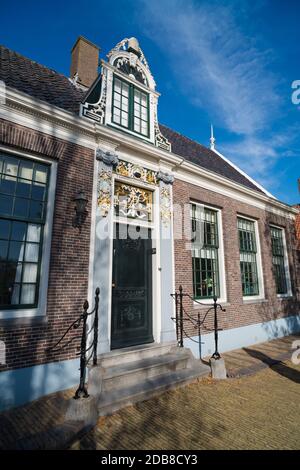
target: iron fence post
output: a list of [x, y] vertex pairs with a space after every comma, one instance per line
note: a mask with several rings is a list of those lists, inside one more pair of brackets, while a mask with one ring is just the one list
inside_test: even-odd
[[175, 309], [176, 331], [176, 335], [177, 343], [179, 343], [179, 328], [178, 307], [178, 293], [176, 290], [175, 295]]
[[218, 351], [218, 327], [217, 308], [218, 308], [217, 303], [217, 296], [214, 296], [213, 301], [214, 299], [214, 329], [215, 347], [215, 351], [212, 356], [212, 358], [216, 359], [220, 359], [221, 356], [220, 355]]
[[93, 364], [94, 366], [97, 365], [97, 355], [98, 335], [98, 316], [99, 298], [100, 290], [98, 286], [95, 292], [95, 308], [94, 327], [94, 337], [93, 356]]
[[83, 309], [84, 311], [82, 315], [83, 324], [83, 328], [81, 341], [80, 360], [80, 381], [78, 389], [76, 390], [74, 398], [77, 399], [83, 397], [85, 398], [89, 396], [87, 389], [85, 385], [86, 379], [86, 354], [87, 332], [87, 320], [89, 304], [87, 300], [84, 302]]
[[180, 308], [179, 312], [180, 318], [180, 333], [179, 346], [182, 347], [183, 347], [183, 289], [181, 284], [179, 287], [179, 299], [180, 303], [179, 308]]

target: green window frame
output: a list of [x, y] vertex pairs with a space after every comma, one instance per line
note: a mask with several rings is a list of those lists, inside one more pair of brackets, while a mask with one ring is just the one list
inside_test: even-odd
[[149, 95], [134, 85], [118, 77], [114, 76], [113, 85], [112, 112], [112, 122], [135, 133], [145, 137], [149, 137]]
[[192, 259], [193, 281], [193, 291], [194, 299], [209, 299], [215, 296], [220, 297], [219, 268], [219, 258], [218, 211], [198, 204], [191, 204], [192, 238]]
[[239, 239], [240, 259], [240, 264], [242, 288], [243, 296], [254, 296], [259, 294], [259, 286], [257, 264], [257, 248], [256, 239], [255, 222], [244, 218], [238, 218], [237, 223]]
[[276, 227], [270, 226], [271, 237], [272, 257], [273, 269], [275, 278], [277, 294], [285, 295], [288, 291], [287, 284], [287, 277], [285, 261], [285, 251], [283, 239], [283, 229]]
[[0, 309], [9, 309], [34, 308], [38, 305], [40, 275], [43, 240], [43, 234], [46, 215], [50, 169], [50, 165], [8, 154], [0, 153]]

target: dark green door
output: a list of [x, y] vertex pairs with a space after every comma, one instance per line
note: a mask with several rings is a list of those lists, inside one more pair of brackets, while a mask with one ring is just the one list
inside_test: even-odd
[[112, 294], [112, 316], [111, 345], [112, 349], [132, 346], [146, 343], [153, 342], [152, 323], [152, 250], [151, 229], [139, 228], [138, 238], [134, 239], [123, 236], [127, 232], [129, 226], [116, 224], [113, 251], [113, 271]]

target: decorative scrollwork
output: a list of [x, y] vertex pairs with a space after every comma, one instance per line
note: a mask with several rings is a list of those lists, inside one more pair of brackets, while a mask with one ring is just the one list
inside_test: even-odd
[[157, 185], [157, 175], [155, 171], [148, 169], [136, 164], [134, 164], [120, 160], [118, 165], [116, 166], [115, 171], [117, 175], [133, 178], [144, 182], [150, 184]]
[[151, 220], [152, 216], [152, 192], [145, 189], [140, 188], [119, 182], [116, 182], [115, 188], [114, 205], [116, 215], [119, 215], [127, 217], [140, 219]]
[[104, 119], [106, 107], [107, 89], [107, 69], [103, 67], [102, 72], [101, 79], [97, 85], [101, 88], [100, 99], [95, 103], [90, 103], [87, 101], [81, 105], [81, 111], [82, 115], [94, 120], [102, 124], [104, 123]]
[[101, 216], [106, 217], [108, 214], [111, 207], [112, 189], [112, 171], [110, 170], [104, 171], [106, 170], [101, 170], [98, 175], [97, 204], [100, 210]]
[[165, 227], [168, 227], [170, 223], [172, 213], [171, 212], [171, 196], [169, 188], [163, 187], [160, 192], [160, 213], [162, 222]]

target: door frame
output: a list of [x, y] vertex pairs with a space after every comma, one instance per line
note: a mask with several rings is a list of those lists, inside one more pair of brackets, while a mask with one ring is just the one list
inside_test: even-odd
[[161, 320], [161, 299], [160, 276], [160, 231], [159, 224], [160, 220], [159, 207], [159, 187], [126, 177], [121, 177], [118, 175], [113, 175], [112, 180], [112, 198], [114, 198], [115, 185], [115, 181], [119, 181], [125, 183], [152, 191], [153, 195], [153, 220], [150, 222], [145, 222], [141, 220], [127, 218], [126, 220], [116, 216], [113, 209], [113, 214], [110, 225], [110, 232], [109, 275], [109, 282], [110, 288], [108, 294], [108, 309], [109, 307], [108, 317], [109, 349], [112, 350], [111, 345], [112, 315], [112, 292], [113, 270], [113, 241], [114, 225], [116, 222], [121, 223], [125, 223], [132, 225], [140, 226], [151, 229], [152, 247], [156, 249], [156, 254], [151, 256], [152, 260], [152, 325], [154, 342], [160, 342]]

